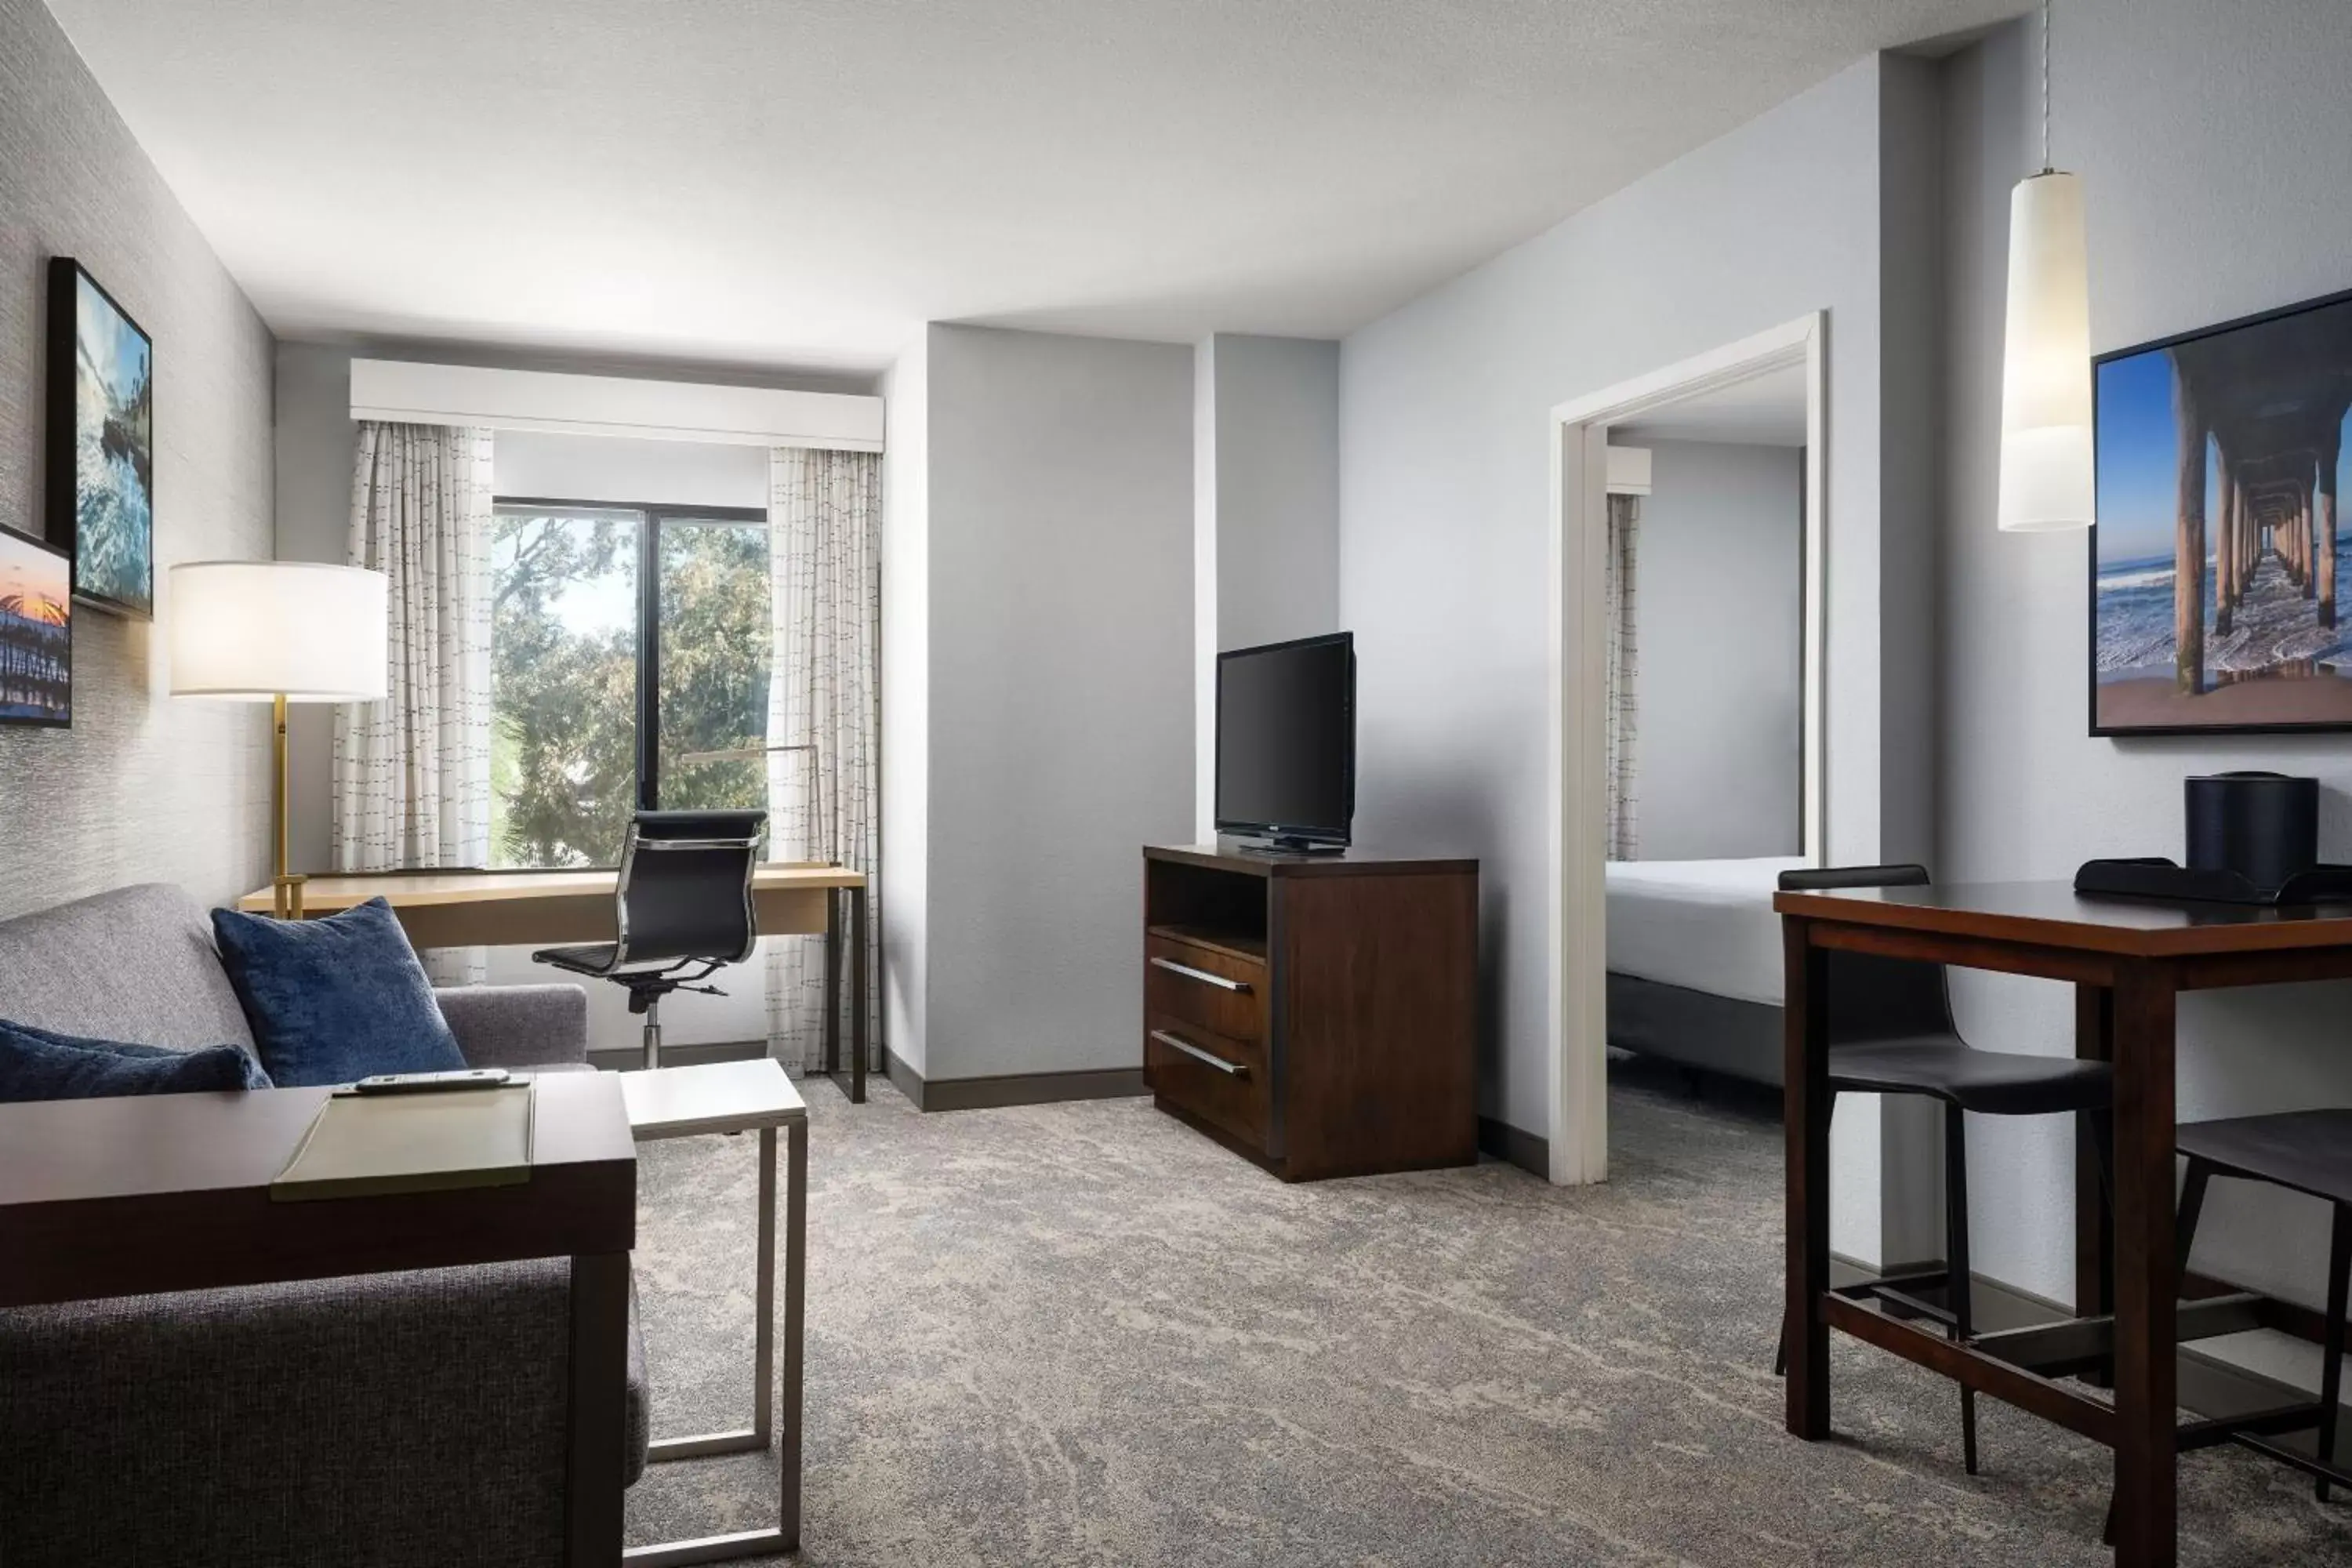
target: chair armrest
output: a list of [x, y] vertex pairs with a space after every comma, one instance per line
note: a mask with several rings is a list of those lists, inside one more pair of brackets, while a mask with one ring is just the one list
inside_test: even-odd
[[584, 1065], [587, 1060], [587, 999], [583, 987], [562, 984], [436, 988], [436, 998], [466, 1060], [472, 1066], [519, 1068], [562, 1065]]

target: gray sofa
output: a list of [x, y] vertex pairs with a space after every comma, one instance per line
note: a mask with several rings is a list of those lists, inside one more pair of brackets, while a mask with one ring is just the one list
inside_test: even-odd
[[[558, 1259], [0, 1311], [0, 1563], [10, 1568], [58, 1565], [551, 1564], [562, 1563], [565, 1468], [568, 1267]], [[0, 1018], [84, 1036], [192, 1048], [227, 1041], [252, 1049], [251, 1032], [215, 952], [206, 914], [179, 888], [149, 884], [118, 890], [0, 924]], [[586, 1070], [586, 997], [573, 985], [441, 990], [440, 1006], [469, 1063], [540, 1070]], [[645, 1362], [632, 1311], [626, 1478], [637, 1479], [647, 1449]]]

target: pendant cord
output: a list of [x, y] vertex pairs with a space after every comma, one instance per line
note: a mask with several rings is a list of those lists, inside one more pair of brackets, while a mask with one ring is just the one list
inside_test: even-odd
[[2053, 167], [2050, 155], [2050, 63], [2051, 43], [2051, 0], [2043, 0], [2042, 21], [2042, 173], [2049, 174]]

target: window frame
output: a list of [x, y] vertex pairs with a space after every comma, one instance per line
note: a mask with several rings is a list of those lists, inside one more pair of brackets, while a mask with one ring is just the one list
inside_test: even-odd
[[662, 532], [666, 525], [707, 523], [769, 526], [771, 514], [765, 507], [707, 506], [494, 494], [491, 511], [597, 511], [637, 514], [641, 521], [637, 541], [635, 717], [636, 722], [636, 802], [638, 810], [659, 810], [660, 572]]

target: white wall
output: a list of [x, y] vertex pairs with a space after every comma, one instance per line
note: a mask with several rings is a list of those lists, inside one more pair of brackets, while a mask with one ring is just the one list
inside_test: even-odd
[[904, 351], [883, 382], [887, 432], [883, 464], [884, 521], [881, 565], [881, 805], [885, 851], [878, 898], [883, 1033], [889, 1050], [920, 1075], [928, 1073], [928, 925], [930, 677], [929, 503], [929, 331]]
[[928, 332], [929, 773], [926, 957], [926, 1078], [936, 1079], [1138, 1067], [1140, 1025], [1135, 963], [1142, 844], [1184, 838], [1193, 809], [1192, 352], [1184, 347], [935, 324]]
[[1218, 333], [1195, 347], [1194, 464], [1196, 638], [1196, 837], [1213, 838], [1214, 656], [1218, 651], [1338, 631], [1339, 483], [1339, 344], [1328, 341]]
[[[1360, 662], [1360, 829], [1391, 844], [1444, 837], [1482, 858], [1483, 1111], [1547, 1136], [1548, 951], [1559, 940], [1547, 917], [1547, 561], [1550, 407], [1822, 309], [1827, 310], [1828, 852], [1848, 861], [1924, 853], [1932, 824], [1923, 791], [1887, 794], [1884, 777], [1933, 746], [1932, 623], [1884, 606], [1916, 585], [1882, 583], [1881, 560], [1930, 536], [1926, 510], [1884, 504], [1923, 458], [1908, 444], [1882, 464], [1882, 405], [1890, 376], [1926, 379], [1931, 364], [1917, 354], [1885, 356], [1881, 334], [1884, 254], [1929, 214], [1885, 203], [1881, 183], [1904, 187], [1933, 148], [1933, 75], [1917, 62], [1874, 58], [1853, 68], [1347, 339], [1342, 348], [1340, 613], [1357, 634]], [[1841, 1250], [1869, 1260], [1904, 1249], [1915, 1207], [1881, 1213], [1878, 1110], [1865, 1101], [1841, 1110], [1833, 1237]]]
[[[2086, 553], [2081, 535], [2004, 536], [1993, 527], [2007, 201], [2011, 184], [2039, 163], [2033, 90], [2039, 62], [2015, 27], [1956, 58], [1948, 68], [1948, 369], [1941, 565], [1944, 588], [1941, 875], [1965, 880], [2066, 877], [2086, 857], [2180, 852], [2182, 775], [2225, 768], [2274, 768], [2322, 778], [2322, 856], [2352, 858], [2352, 752], [2342, 738], [2106, 741], [2085, 736]], [[2083, 0], [2059, 10], [2052, 154], [2085, 179], [2095, 353], [2352, 286], [2352, 136], [2316, 105], [2336, 102], [2352, 68], [2352, 28], [2338, 0], [2221, 8], [2192, 0]], [[2342, 984], [2186, 995], [2179, 1008], [2179, 1115], [2187, 1120], [2352, 1101], [2352, 1060], [2345, 1025], [2352, 991]], [[1976, 1119], [1970, 1130], [1976, 1267], [2062, 1300], [2073, 1292], [2068, 1130], [2054, 1122]], [[2318, 1205], [2217, 1182], [2200, 1230], [2195, 1265], [2317, 1306], [2326, 1245]], [[2056, 984], [1966, 975], [1956, 988], [1963, 1026], [1979, 1046], [2070, 1053], [2071, 998]]]
[[1676, 440], [1653, 442], [1653, 490], [1641, 503], [1635, 575], [1640, 859], [1661, 860], [1795, 855], [1801, 848], [1802, 516], [1803, 455], [1795, 447]]
[[183, 560], [268, 557], [270, 548], [270, 337], [262, 321], [179, 205], [39, 0], [0, 0], [0, 524], [43, 535], [47, 262], [51, 255], [76, 256], [153, 337], [156, 623], [74, 609], [74, 724], [65, 731], [0, 726], [0, 792], [8, 827], [0, 839], [0, 917], [16, 914], [135, 881], [174, 880], [205, 901], [224, 901], [268, 879], [272, 779], [268, 708], [170, 698], [162, 624], [170, 615], [166, 567]]

